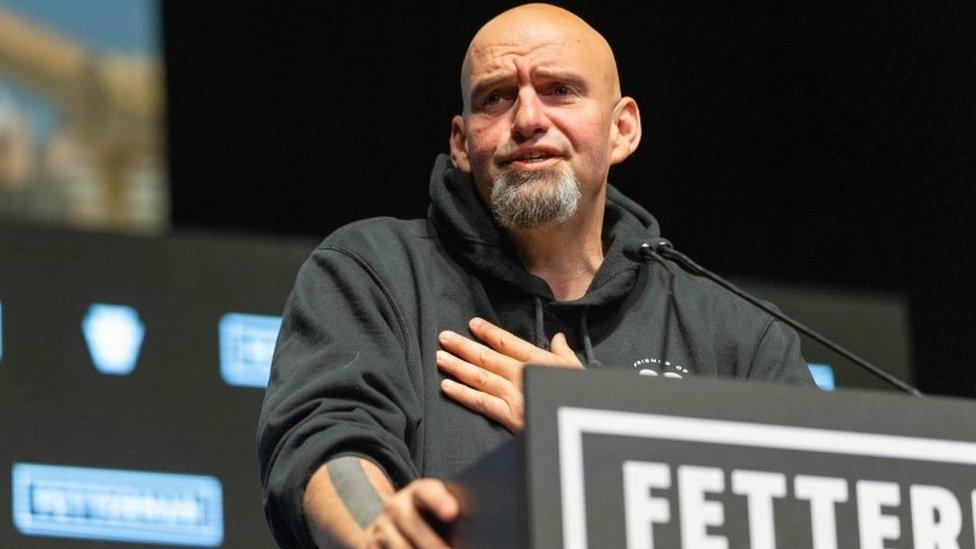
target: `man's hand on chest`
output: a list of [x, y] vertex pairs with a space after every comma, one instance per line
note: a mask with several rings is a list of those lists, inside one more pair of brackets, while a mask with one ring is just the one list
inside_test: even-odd
[[452, 377], [442, 381], [441, 388], [447, 396], [468, 408], [500, 423], [514, 434], [520, 433], [524, 426], [524, 400], [522, 384], [522, 371], [527, 363], [573, 368], [583, 368], [582, 364], [567, 342], [564, 334], [557, 333], [550, 343], [550, 350], [544, 350], [483, 319], [473, 318], [469, 323], [469, 330], [480, 342], [450, 331], [441, 332], [438, 339], [442, 349], [437, 352], [437, 363], [442, 372]]

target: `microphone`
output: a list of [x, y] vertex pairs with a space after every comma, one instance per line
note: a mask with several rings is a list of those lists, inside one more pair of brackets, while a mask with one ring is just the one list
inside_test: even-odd
[[630, 243], [624, 246], [624, 254], [633, 260], [654, 262], [662, 266], [666, 273], [665, 282], [666, 299], [664, 301], [664, 310], [663, 315], [664, 329], [662, 330], [661, 353], [662, 370], [668, 364], [667, 357], [667, 351], [669, 343], [671, 306], [673, 300], [674, 272], [666, 259], [659, 254], [658, 250], [671, 247], [670, 241], [662, 238], [657, 238], [647, 242], [637, 243]]
[[710, 271], [673, 247], [670, 242], [662, 238], [656, 238], [650, 241], [637, 244], [629, 247], [632, 254], [636, 253], [640, 257], [648, 257], [652, 254], [662, 258], [674, 261], [692, 274], [702, 276], [712, 281], [811, 338], [898, 389], [915, 396], [925, 397], [919, 390], [876, 366], [808, 327], [766, 304], [714, 273]]

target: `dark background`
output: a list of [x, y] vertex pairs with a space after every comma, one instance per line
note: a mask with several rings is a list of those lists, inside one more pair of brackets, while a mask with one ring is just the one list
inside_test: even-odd
[[[22, 462], [215, 475], [224, 486], [226, 547], [271, 546], [261, 513], [254, 434], [262, 390], [228, 386], [219, 378], [217, 325], [225, 312], [279, 315], [298, 267], [318, 239], [345, 222], [368, 216], [418, 217], [426, 211], [428, 175], [435, 153], [446, 151], [450, 116], [459, 110], [458, 71], [464, 48], [479, 26], [508, 3], [163, 3], [167, 79], [169, 152], [175, 232], [163, 236], [141, 237], [19, 225], [0, 225], [0, 296], [3, 300], [3, 355], [0, 367], [0, 470]], [[713, 270], [744, 280], [809, 324], [870, 357], [897, 357], [905, 340], [899, 294], [908, 296], [914, 341], [914, 380], [927, 392], [976, 397], [976, 376], [972, 368], [976, 291], [970, 274], [976, 253], [976, 102], [976, 9], [908, 4], [832, 4], [814, 9], [768, 3], [759, 8], [637, 2], [568, 4], [608, 37], [617, 54], [625, 90], [641, 104], [645, 133], [640, 151], [611, 174], [612, 182], [657, 214], [668, 238]], [[148, 330], [137, 367], [128, 377], [103, 376], [92, 369], [78, 322], [95, 302], [129, 304], [137, 309]], [[110, 543], [20, 536], [7, 518], [0, 526], [0, 547], [118, 547]], [[0, 475], [0, 516], [10, 517], [10, 475]], [[840, 386], [870, 386], [836, 359]], [[817, 347], [804, 347], [807, 359], [830, 361]]]
[[[976, 305], [973, 281], [976, 155], [976, 13], [971, 4], [937, 5], [926, 2], [830, 2], [810, 8], [776, 1], [757, 6], [684, 2], [565, 2], [606, 36], [615, 49], [625, 91], [641, 105], [645, 136], [638, 153], [611, 173], [611, 181], [652, 211], [678, 247], [720, 273], [766, 279], [906, 292], [911, 304], [916, 380], [925, 392], [976, 396], [976, 377], [971, 366]], [[418, 217], [426, 210], [429, 171], [435, 154], [446, 151], [450, 117], [460, 110], [459, 65], [468, 41], [482, 23], [514, 2], [202, 3], [164, 3], [170, 163], [175, 226], [268, 231], [321, 237], [345, 222], [368, 216]]]
[[[279, 316], [298, 269], [314, 245], [313, 240], [185, 231], [163, 237], [132, 236], [0, 223], [0, 296], [3, 300], [3, 352], [0, 366], [0, 548], [60, 549], [64, 548], [129, 547], [139, 544], [20, 535], [12, 520], [11, 469], [14, 463], [45, 464], [213, 476], [222, 484], [224, 548], [263, 548], [274, 547], [263, 516], [256, 445], [256, 427], [264, 389], [227, 385], [220, 374], [218, 323], [229, 312]], [[80, 324], [92, 303], [124, 304], [135, 309], [146, 331], [134, 371], [124, 376], [102, 375], [93, 366]]]

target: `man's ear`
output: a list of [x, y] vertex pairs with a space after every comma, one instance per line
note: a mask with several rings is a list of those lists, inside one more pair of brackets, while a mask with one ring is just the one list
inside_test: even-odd
[[628, 157], [637, 147], [640, 141], [642, 133], [641, 123], [639, 110], [635, 100], [629, 97], [623, 97], [618, 102], [613, 111], [610, 138], [610, 152], [609, 157], [611, 165], [620, 163]]
[[467, 173], [471, 173], [470, 164], [466, 148], [465, 119], [460, 115], [455, 115], [451, 122], [450, 150], [452, 162], [455, 168]]

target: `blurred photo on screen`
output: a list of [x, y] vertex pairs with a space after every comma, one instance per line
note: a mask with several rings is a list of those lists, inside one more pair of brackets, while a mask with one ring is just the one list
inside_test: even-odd
[[85, 229], [102, 229], [146, 233], [160, 232], [169, 225], [169, 202], [164, 155], [164, 88], [159, 5], [153, 0], [87, 0], [83, 2], [47, 0], [0, 0], [0, 218], [33, 221]]

